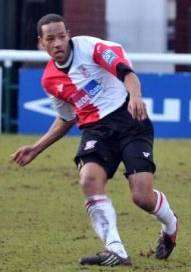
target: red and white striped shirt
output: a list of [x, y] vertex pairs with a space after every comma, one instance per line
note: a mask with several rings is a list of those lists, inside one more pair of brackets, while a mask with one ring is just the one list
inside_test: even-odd
[[98, 121], [118, 108], [125, 102], [127, 95], [127, 91], [122, 81], [117, 78], [118, 69], [117, 68], [119, 64], [125, 65], [127, 67], [131, 70], [131, 64], [126, 55], [126, 54], [121, 45], [111, 42], [88, 36], [78, 36], [72, 38], [73, 48], [73, 60], [68, 73], [65, 73], [55, 66], [54, 60], [50, 60], [45, 69], [42, 79], [42, 86], [51, 97], [54, 102], [56, 111], [60, 117], [68, 121], [74, 119], [76, 115], [78, 125], [81, 126]]

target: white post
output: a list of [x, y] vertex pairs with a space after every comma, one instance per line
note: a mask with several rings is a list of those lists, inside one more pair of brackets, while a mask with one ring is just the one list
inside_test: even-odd
[[[124, 47], [128, 53], [134, 52], [145, 53], [162, 53], [166, 52], [167, 42], [167, 12], [168, 4], [167, 0], [116, 0], [107, 0], [106, 3], [107, 6], [106, 11], [107, 27], [108, 39], [114, 41], [121, 43]], [[155, 63], [137, 63], [133, 66], [136, 72], [173, 72], [173, 67], [169, 65], [164, 66], [160, 64], [156, 65]]]

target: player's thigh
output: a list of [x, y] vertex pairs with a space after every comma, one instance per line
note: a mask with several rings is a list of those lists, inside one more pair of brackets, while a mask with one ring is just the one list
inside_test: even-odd
[[120, 156], [119, 148], [116, 147], [116, 143], [114, 142], [107, 141], [96, 135], [97, 134], [94, 135], [90, 133], [85, 133], [87, 134], [84, 134], [81, 140], [78, 151], [76, 155], [75, 160], [75, 161], [79, 171], [82, 167], [88, 163], [95, 163], [99, 165], [105, 171], [107, 178], [108, 179], [112, 178], [117, 169], [120, 162], [121, 157]]
[[153, 174], [154, 173], [156, 168], [155, 164], [153, 160], [153, 146], [152, 139], [151, 137], [150, 141], [143, 138], [139, 138], [129, 142], [129, 143], [124, 146], [122, 153], [122, 160], [124, 164], [125, 168], [125, 175], [128, 179], [131, 175], [138, 173], [149, 173]]

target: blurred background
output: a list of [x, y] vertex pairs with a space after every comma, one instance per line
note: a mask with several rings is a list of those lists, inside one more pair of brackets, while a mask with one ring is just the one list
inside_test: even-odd
[[[17, 0], [0, 0], [0, 49], [37, 50], [37, 39], [36, 24], [39, 18], [48, 13], [57, 13], [63, 15], [72, 35], [91, 35], [121, 43], [128, 53], [153, 54], [162, 58], [162, 54], [173, 54], [182, 53], [189, 54], [191, 50], [191, 0], [185, 0], [96, 0]], [[191, 118], [190, 93], [191, 88], [189, 74], [191, 67], [191, 63], [176, 62], [133, 61], [134, 68], [142, 80], [146, 102], [155, 125], [158, 136], [171, 137], [191, 137], [190, 122]], [[1, 74], [1, 127], [1, 132], [12, 132], [37, 134], [45, 131], [54, 115], [49, 107], [49, 103], [45, 98], [40, 86], [40, 78], [45, 62], [9, 61], [0, 58]], [[189, 134], [180, 134], [180, 130], [186, 126]], [[42, 119], [40, 124], [41, 130], [36, 129], [36, 121]], [[2, 51], [5, 56], [10, 51]], [[172, 129], [169, 133], [165, 132], [168, 124], [168, 131]], [[165, 130], [161, 135], [158, 130]]]

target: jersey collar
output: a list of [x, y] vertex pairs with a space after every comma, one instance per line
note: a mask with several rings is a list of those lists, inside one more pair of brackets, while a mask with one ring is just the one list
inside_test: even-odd
[[71, 49], [70, 54], [67, 60], [64, 64], [61, 65], [56, 62], [56, 61], [54, 62], [56, 67], [57, 67], [57, 68], [62, 70], [63, 69], [69, 69], [72, 63], [74, 54], [73, 45], [73, 44], [72, 40], [69, 41]]

